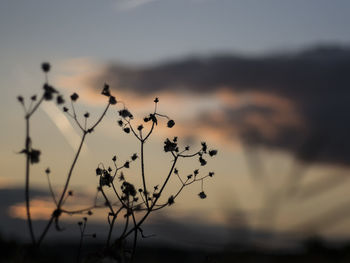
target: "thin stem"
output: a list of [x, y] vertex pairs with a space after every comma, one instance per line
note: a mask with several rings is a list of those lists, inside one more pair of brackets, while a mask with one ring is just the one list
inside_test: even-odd
[[60, 210], [60, 206], [61, 206], [65, 196], [72, 174], [73, 170], [75, 166], [79, 156], [81, 152], [82, 147], [86, 137], [87, 133], [86, 130], [83, 134], [79, 147], [75, 156], [72, 164], [69, 171], [66, 181], [65, 185], [58, 203], [58, 207]]
[[45, 237], [47, 233], [50, 228], [52, 223], [53, 223], [54, 216], [52, 214], [50, 218], [50, 219], [47, 224], [37, 243], [38, 248]]
[[126, 219], [125, 225], [123, 230], [119, 238], [119, 239], [123, 238], [127, 230], [129, 222], [129, 216], [127, 216]]
[[79, 245], [79, 247], [77, 261], [79, 263], [81, 260], [81, 253], [83, 241], [84, 233], [86, 226], [86, 222], [84, 219], [84, 225], [82, 230], [80, 225], [79, 225], [81, 233]]
[[179, 174], [177, 172], [176, 174], [181, 183], [184, 184], [184, 183], [181, 178]]
[[153, 131], [155, 124], [155, 122], [153, 122], [151, 128], [149, 132], [143, 140], [145, 142], [151, 134]]
[[171, 119], [166, 115], [161, 114], [157, 113], [154, 113], [154, 114], [159, 116], [162, 117], [169, 119]]
[[73, 112], [73, 116], [71, 115], [77, 124], [80, 129], [84, 132], [85, 132], [85, 130], [81, 125], [77, 118], [76, 112], [75, 111], [74, 104], [73, 100], [71, 100], [71, 104]]
[[167, 177], [161, 188], [160, 192], [159, 190], [159, 195], [157, 196], [155, 200], [152, 204], [150, 208], [147, 212], [137, 224], [135, 227], [128, 231], [125, 237], [129, 236], [133, 231], [134, 230], [140, 227], [140, 226], [146, 219], [152, 211], [153, 208], [156, 204], [161, 195], [161, 194], [165, 187], [175, 167], [176, 163], [178, 159], [178, 157], [175, 157], [174, 161]]
[[[62, 203], [64, 199], [69, 183], [74, 168], [80, 153], [87, 133], [88, 132], [84, 132], [79, 147], [72, 164], [69, 171], [66, 181], [66, 183], [62, 192], [61, 197], [60, 197], [57, 205], [57, 209], [60, 210], [61, 208]], [[49, 229], [50, 228], [54, 218], [54, 213], [53, 213], [44, 230], [39, 239], [37, 246], [41, 246], [40, 245], [42, 241], [45, 237]]]
[[100, 117], [97, 121], [89, 130], [92, 130], [90, 131], [94, 130], [95, 127], [101, 122], [107, 111], [110, 105], [110, 103], [108, 103], [104, 111]]
[[113, 215], [112, 221], [111, 221], [108, 235], [106, 243], [106, 247], [109, 247], [110, 242], [111, 238], [114, 225], [115, 221], [117, 217], [120, 212], [124, 207], [120, 207], [118, 211], [114, 214]]
[[102, 185], [100, 182], [100, 186], [101, 192], [106, 201], [106, 203], [110, 210], [113, 215], [114, 213], [114, 211], [112, 206], [109, 200], [103, 190]]
[[77, 210], [73, 210], [75, 211], [71, 210], [61, 209], [62, 214], [63, 213], [70, 214], [72, 215], [73, 214], [79, 214], [90, 211], [91, 210], [97, 208], [101, 208], [106, 207], [101, 205], [99, 206], [95, 205], [90, 207]]
[[143, 193], [145, 197], [146, 203], [147, 208], [149, 209], [149, 205], [148, 201], [147, 192], [145, 176], [144, 165], [144, 141], [141, 141], [141, 170], [142, 174], [143, 190], [144, 190]]
[[57, 202], [56, 197], [53, 191], [53, 189], [51, 183], [49, 174], [47, 172], [46, 176], [47, 175], [49, 190], [53, 199], [54, 203], [55, 201], [56, 207], [58, 203]]
[[131, 258], [130, 262], [133, 262], [134, 257], [136, 249], [137, 240], [138, 232], [138, 226], [137, 226], [135, 217], [133, 211], [131, 211], [131, 213], [134, 225], [134, 235], [133, 246]]
[[199, 155], [200, 151], [197, 152], [193, 154], [184, 155], [182, 154], [178, 154], [178, 157], [186, 158], [193, 157], [197, 155]]
[[38, 102], [33, 108], [32, 110], [28, 112], [27, 117], [29, 118], [32, 114], [33, 116], [33, 114], [38, 108], [44, 99], [44, 96], [42, 96]]
[[25, 192], [26, 208], [27, 220], [31, 238], [33, 246], [37, 245], [36, 244], [32, 222], [31, 218], [30, 207], [29, 185], [30, 171], [30, 156], [31, 140], [29, 136], [30, 127], [29, 120], [30, 115], [26, 115], [26, 141], [25, 145], [26, 153], [26, 169], [25, 188]]
[[130, 128], [136, 138], [140, 141], [142, 141], [142, 140], [137, 134], [133, 128], [129, 120], [126, 120], [128, 125], [129, 125]]
[[121, 203], [122, 205], [126, 207], [125, 203], [123, 201], [118, 193], [116, 189], [113, 181], [111, 182], [112, 186], [112, 187], [118, 199]]

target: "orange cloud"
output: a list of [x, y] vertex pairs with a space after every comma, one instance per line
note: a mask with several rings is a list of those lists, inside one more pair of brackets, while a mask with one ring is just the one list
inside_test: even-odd
[[[33, 220], [46, 219], [50, 218], [50, 217], [52, 213], [55, 208], [54, 203], [51, 201], [40, 199], [33, 199], [30, 204], [31, 204], [31, 215]], [[8, 212], [11, 217], [25, 220], [27, 218], [26, 215], [26, 208], [25, 203], [18, 203], [20, 204], [16, 204], [9, 207]]]

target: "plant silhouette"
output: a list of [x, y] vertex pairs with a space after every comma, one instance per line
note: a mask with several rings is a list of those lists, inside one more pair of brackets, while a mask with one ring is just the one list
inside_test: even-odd
[[[24, 148], [20, 153], [24, 154], [26, 159], [25, 180], [25, 192], [26, 214], [32, 247], [38, 249], [46, 238], [49, 230], [53, 225], [58, 232], [64, 230], [60, 225], [61, 214], [84, 215], [83, 220], [78, 222], [80, 233], [79, 249], [77, 259], [79, 263], [82, 259], [81, 249], [84, 237], [96, 237], [96, 234], [85, 234], [88, 217], [93, 214], [93, 210], [103, 207], [108, 207], [107, 222], [109, 226], [104, 249], [95, 255], [96, 259], [107, 257], [111, 258], [118, 262], [131, 262], [134, 257], [138, 238], [150, 237], [144, 234], [142, 226], [148, 217], [154, 212], [172, 205], [185, 187], [195, 183], [201, 183], [201, 192], [197, 195], [204, 200], [207, 196], [204, 190], [204, 181], [213, 176], [215, 172], [210, 172], [206, 175], [201, 174], [199, 168], [193, 170], [192, 174], [183, 177], [177, 167], [181, 159], [197, 158], [200, 166], [207, 166], [207, 157], [211, 158], [217, 154], [217, 150], [209, 148], [204, 141], [196, 151], [191, 152], [189, 145], [182, 149], [178, 146], [178, 137], [171, 139], [167, 138], [164, 142], [164, 152], [171, 155], [172, 161], [165, 179], [154, 186], [150, 186], [147, 182], [147, 176], [145, 170], [145, 145], [151, 136], [156, 126], [160, 124], [162, 119], [166, 120], [166, 127], [171, 128], [175, 125], [175, 121], [156, 110], [160, 98], [154, 98], [154, 110], [143, 119], [144, 124], [139, 124], [136, 128], [133, 124], [134, 116], [123, 104], [123, 108], [118, 111], [119, 118], [117, 122], [121, 129], [127, 134], [132, 134], [139, 143], [140, 151], [131, 155], [129, 160], [120, 161], [116, 155], [111, 158], [113, 168], [100, 162], [96, 168], [95, 172], [99, 179], [95, 201], [92, 206], [72, 211], [65, 208], [65, 202], [69, 196], [73, 196], [73, 191], [68, 190], [74, 170], [87, 137], [94, 133], [95, 129], [103, 120], [108, 110], [119, 103], [116, 98], [111, 95], [109, 84], [104, 84], [101, 94], [106, 97], [106, 105], [104, 110], [97, 119], [89, 126], [90, 113], [86, 112], [83, 116], [85, 121], [80, 122], [76, 113], [75, 106], [80, 96], [75, 92], [70, 97], [70, 108], [66, 105], [63, 96], [48, 82], [48, 74], [51, 68], [50, 63], [42, 63], [42, 69], [45, 75], [45, 81], [41, 96], [32, 95], [29, 106], [21, 95], [17, 97], [24, 110], [26, 127], [25, 132], [25, 143]], [[79, 146], [68, 170], [65, 183], [62, 190], [58, 196], [53, 192], [50, 177], [51, 171], [48, 167], [45, 171], [48, 182], [48, 186], [55, 208], [47, 221], [45, 228], [39, 234], [35, 232], [31, 215], [30, 192], [30, 166], [40, 162], [41, 151], [36, 149], [31, 138], [30, 125], [31, 118], [37, 111], [42, 103], [55, 101], [57, 105], [62, 106], [63, 111], [79, 128], [82, 133]], [[140, 164], [140, 177], [143, 184], [136, 186], [127, 180], [126, 170], [138, 160]], [[180, 181], [180, 188], [170, 196], [163, 197], [163, 192], [172, 177]], [[116, 238], [113, 234], [113, 230], [118, 220], [124, 224], [121, 234]], [[133, 240], [131, 248], [126, 247], [126, 241], [129, 237]], [[97, 199], [100, 195], [104, 200], [104, 204], [98, 204]], [[145, 123], [149, 123], [149, 130], [144, 127]]]

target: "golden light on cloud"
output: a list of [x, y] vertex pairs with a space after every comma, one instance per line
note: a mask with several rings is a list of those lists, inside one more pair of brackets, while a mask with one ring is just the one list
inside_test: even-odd
[[[52, 201], [40, 199], [33, 199], [31, 202], [31, 215], [33, 220], [46, 219], [50, 218], [51, 215], [55, 207], [54, 203]], [[8, 208], [8, 212], [11, 217], [25, 220], [27, 219], [26, 212], [26, 208], [25, 203], [20, 203], [11, 206]]]
[[[48, 220], [56, 208], [55, 204], [51, 198], [47, 197], [41, 198], [33, 198], [30, 203], [30, 208], [31, 216], [33, 220]], [[92, 199], [93, 195], [89, 197], [88, 196], [70, 197], [73, 199], [67, 201], [62, 209], [69, 211], [75, 211], [92, 207], [93, 202]], [[27, 220], [26, 210], [26, 206], [24, 202], [22, 203], [18, 203], [10, 206], [7, 211], [10, 217], [25, 220]], [[92, 209], [94, 212], [91, 218], [96, 221], [105, 221], [105, 212], [100, 212], [100, 210], [104, 208], [100, 203], [99, 208]], [[63, 212], [62, 217], [66, 220], [75, 220], [83, 216], [87, 216], [88, 209], [85, 213], [78, 213], [74, 216], [64, 213]]]

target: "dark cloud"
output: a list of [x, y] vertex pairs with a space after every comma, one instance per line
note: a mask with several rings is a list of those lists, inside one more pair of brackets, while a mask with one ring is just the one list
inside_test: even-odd
[[[301, 159], [307, 161], [317, 161], [350, 165], [350, 142], [348, 136], [350, 129], [349, 115], [350, 111], [350, 47], [320, 46], [300, 52], [256, 57], [249, 57], [225, 55], [202, 58], [194, 58], [172, 61], [156, 65], [137, 67], [130, 67], [111, 64], [107, 67], [106, 71], [93, 81], [94, 83], [108, 81], [112, 86], [124, 91], [131, 91], [137, 94], [156, 94], [162, 91], [179, 92], [189, 92], [195, 95], [206, 94], [214, 94], [222, 87], [233, 94], [239, 94], [249, 92], [272, 95], [291, 102], [293, 106], [293, 114], [297, 115], [303, 123], [291, 122], [268, 122], [273, 118], [281, 115], [281, 108], [273, 104], [269, 105], [247, 105], [243, 108], [227, 107], [222, 109], [224, 118], [220, 122], [211, 117], [201, 118], [202, 122], [214, 124], [219, 129], [233, 132], [238, 130], [243, 141], [251, 145], [261, 144], [270, 147], [275, 147], [293, 152]], [[278, 131], [272, 136], [267, 136], [260, 128], [270, 126]], [[247, 122], [245, 118], [252, 117], [255, 113], [261, 119], [259, 125]], [[283, 118], [288, 119], [288, 114]], [[264, 127], [264, 120], [267, 120]]]

